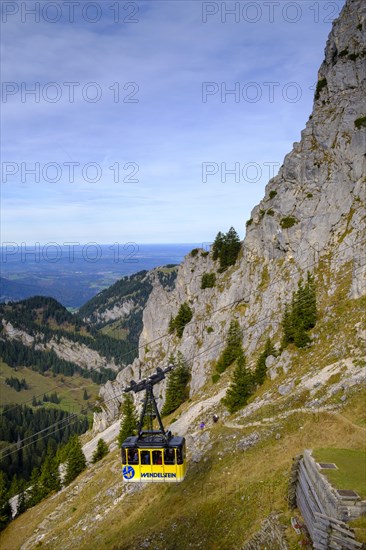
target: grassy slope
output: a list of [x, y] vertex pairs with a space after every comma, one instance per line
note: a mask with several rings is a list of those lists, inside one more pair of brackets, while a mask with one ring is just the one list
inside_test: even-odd
[[105, 326], [100, 329], [101, 333], [119, 340], [127, 340], [128, 335], [128, 331], [126, 329], [122, 328], [123, 323], [124, 322], [120, 320], [116, 320], [116, 321]]
[[[61, 399], [60, 404], [56, 406], [63, 410], [77, 413], [89, 403], [83, 399], [84, 389], [86, 389], [91, 401], [94, 402], [99, 392], [100, 387], [89, 379], [78, 376], [68, 377], [60, 375], [53, 376], [49, 373], [42, 375], [26, 367], [14, 369], [0, 361], [0, 387], [1, 405], [12, 403], [31, 405], [32, 396], [41, 396], [37, 399], [42, 400], [42, 394], [56, 391]], [[29, 386], [29, 390], [24, 390], [17, 392], [5, 383], [5, 379], [13, 376], [20, 379], [24, 378]]]
[[338, 489], [351, 489], [357, 492], [362, 499], [366, 499], [366, 456], [363, 448], [361, 451], [351, 449], [319, 448], [321, 449], [315, 449], [313, 455], [317, 462], [328, 463], [326, 462], [335, 463], [338, 469], [336, 470], [324, 470], [323, 473], [328, 479], [331, 484]]
[[[342, 447], [361, 450], [364, 443], [365, 430], [357, 424], [350, 422], [344, 414], [366, 396], [358, 390], [349, 401], [343, 413], [293, 416], [280, 424], [281, 439], [275, 440], [275, 433], [265, 436], [262, 442], [245, 452], [237, 450], [234, 437], [242, 438], [249, 429], [229, 429], [219, 423], [212, 428], [211, 437], [214, 444], [212, 450], [197, 464], [191, 462], [185, 482], [177, 485], [152, 485], [122, 498], [124, 492], [118, 451], [113, 452], [101, 462], [79, 477], [70, 488], [42, 503], [13, 522], [1, 536], [0, 543], [5, 550], [18, 549], [42, 522], [49, 532], [43, 542], [44, 547], [52, 538], [50, 547], [98, 550], [105, 548], [117, 548], [123, 550], [138, 548], [143, 541], [148, 540], [148, 547], [163, 550], [177, 550], [189, 548], [236, 549], [259, 527], [261, 520], [273, 510], [283, 511], [283, 522], [288, 525], [289, 514], [286, 503], [287, 476], [294, 456], [305, 448], [320, 447]], [[292, 541], [292, 548], [299, 547], [289, 527], [289, 537]], [[259, 434], [269, 431], [258, 428]]]

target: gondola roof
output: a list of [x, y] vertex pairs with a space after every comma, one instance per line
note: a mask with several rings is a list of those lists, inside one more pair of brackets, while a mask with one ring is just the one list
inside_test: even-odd
[[155, 434], [142, 434], [142, 436], [131, 436], [125, 439], [123, 443], [123, 448], [151, 448], [155, 447], [159, 448], [164, 447], [178, 447], [184, 444], [184, 437], [178, 436], [172, 436], [167, 440], [159, 433]]

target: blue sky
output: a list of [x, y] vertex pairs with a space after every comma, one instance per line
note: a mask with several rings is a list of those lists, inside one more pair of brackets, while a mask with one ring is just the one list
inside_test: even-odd
[[[270, 176], [277, 172], [285, 155], [299, 139], [312, 108], [314, 86], [332, 21], [339, 13], [345, 0], [329, 2], [320, 1], [214, 2], [160, 0], [76, 2], [70, 15], [70, 4], [61, 1], [36, 4], [32, 2], [2, 2], [2, 125], [1, 242], [25, 242], [30, 246], [36, 242], [124, 243], [211, 242], [219, 230], [227, 231], [232, 224], [243, 238], [250, 211], [261, 198]], [[239, 170], [235, 176], [224, 170]]]

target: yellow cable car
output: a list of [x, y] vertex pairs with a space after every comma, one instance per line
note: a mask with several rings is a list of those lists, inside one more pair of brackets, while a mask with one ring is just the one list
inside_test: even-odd
[[[137, 436], [130, 436], [126, 438], [122, 445], [121, 451], [122, 455], [122, 467], [123, 479], [128, 482], [178, 482], [183, 480], [186, 472], [185, 443], [184, 437], [173, 436], [170, 431], [165, 432], [153, 393], [153, 386], [165, 378], [165, 374], [171, 370], [174, 366], [169, 366], [165, 369], [158, 368], [156, 373], [148, 378], [137, 383], [132, 380], [129, 387], [125, 388], [125, 392], [132, 391], [136, 393], [140, 391], [146, 391], [144, 404], [140, 418]], [[152, 427], [155, 417], [158, 421], [160, 429], [155, 431]], [[148, 430], [142, 430], [145, 418], [148, 423]]]
[[168, 442], [162, 441], [141, 440], [138, 436], [130, 436], [123, 442], [122, 449], [123, 477], [125, 481], [136, 482], [144, 481], [151, 482], [178, 482], [184, 479], [186, 469], [185, 452], [185, 438], [177, 436], [172, 436]]

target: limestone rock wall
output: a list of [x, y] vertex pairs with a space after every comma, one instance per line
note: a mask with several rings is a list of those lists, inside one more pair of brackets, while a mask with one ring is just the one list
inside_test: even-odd
[[97, 352], [84, 344], [72, 341], [62, 336], [58, 341], [54, 338], [43, 344], [41, 333], [37, 338], [15, 327], [9, 322], [3, 321], [3, 326], [4, 334], [11, 340], [20, 340], [24, 345], [29, 346], [34, 345], [35, 350], [48, 351], [53, 350], [59, 358], [72, 362], [83, 368], [90, 370], [90, 369], [109, 368], [116, 371], [120, 368], [115, 362], [109, 361]]

